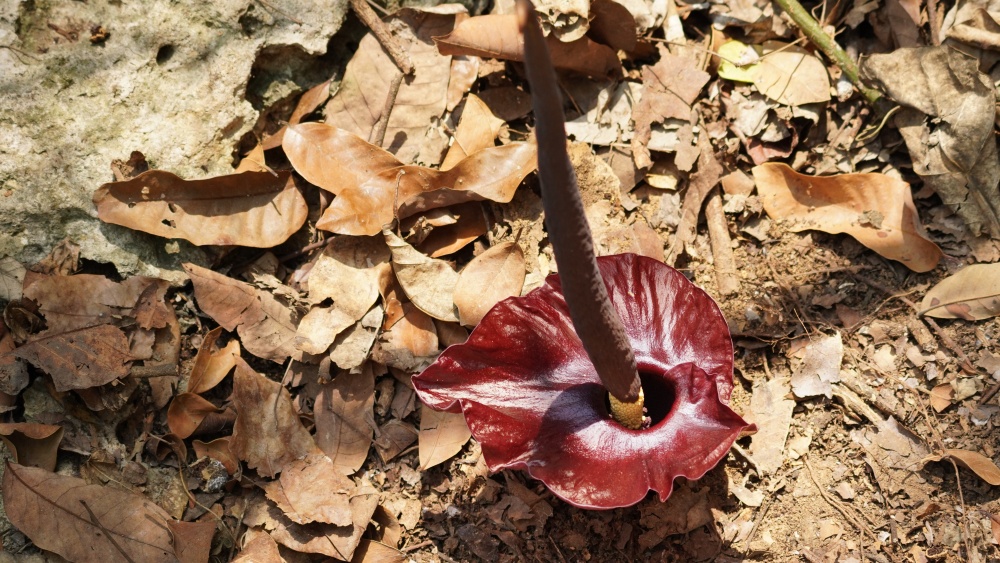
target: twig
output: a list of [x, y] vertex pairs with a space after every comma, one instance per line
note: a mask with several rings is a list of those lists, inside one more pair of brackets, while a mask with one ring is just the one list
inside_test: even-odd
[[404, 73], [396, 73], [390, 85], [381, 114], [372, 131], [369, 142], [376, 146], [381, 147], [387, 130], [389, 117], [395, 102], [404, 77]]
[[809, 40], [823, 51], [825, 55], [838, 65], [847, 77], [858, 89], [865, 98], [872, 106], [877, 107], [884, 102], [882, 94], [878, 91], [865, 85], [860, 78], [859, 69], [856, 63], [822, 28], [797, 0], [774, 0], [780, 6], [798, 26]]
[[740, 289], [740, 282], [734, 257], [727, 223], [721, 200], [720, 190], [717, 186], [710, 192], [706, 206], [705, 213], [711, 244], [718, 288], [721, 295], [725, 296], [738, 293]]
[[932, 46], [937, 46], [941, 45], [940, 29], [941, 25], [940, 21], [938, 19], [938, 5], [937, 0], [927, 0], [926, 4], [928, 15], [928, 23], [930, 30], [930, 37]]
[[350, 0], [350, 5], [360, 19], [364, 22], [404, 75], [413, 75], [414, 67], [409, 57], [398, 43], [388, 27], [378, 16], [365, 0]]

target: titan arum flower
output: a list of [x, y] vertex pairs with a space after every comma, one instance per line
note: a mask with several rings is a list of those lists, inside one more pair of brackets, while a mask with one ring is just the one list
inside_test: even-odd
[[582, 508], [607, 509], [635, 504], [653, 489], [666, 501], [678, 476], [699, 479], [725, 456], [735, 439], [750, 426], [727, 405], [733, 386], [733, 348], [726, 321], [712, 298], [672, 268], [650, 258], [627, 254], [596, 258], [574, 172], [568, 158], [562, 108], [549, 55], [534, 11], [527, 0], [518, 0], [518, 11], [525, 40], [525, 64], [532, 91], [545, 222], [559, 272], [526, 296], [505, 299], [488, 312], [465, 343], [448, 347], [432, 365], [412, 379], [419, 397], [430, 408], [463, 414], [491, 470], [524, 469], [565, 501]]

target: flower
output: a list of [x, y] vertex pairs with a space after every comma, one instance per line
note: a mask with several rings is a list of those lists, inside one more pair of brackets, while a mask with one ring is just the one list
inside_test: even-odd
[[727, 405], [732, 389], [733, 348], [726, 321], [713, 299], [674, 269], [652, 259], [627, 253], [596, 259], [612, 303], [620, 316], [636, 357], [651, 423], [647, 429], [631, 430], [614, 421], [608, 414], [607, 393], [574, 329], [562, 292], [558, 275], [550, 275], [543, 286], [524, 296], [505, 299], [490, 310], [465, 343], [448, 347], [430, 367], [412, 378], [418, 395], [429, 408], [464, 413], [469, 428], [482, 447], [484, 459], [491, 470], [523, 469], [568, 503], [582, 508], [605, 509], [634, 505], [653, 489], [663, 502], [670, 496], [676, 476], [698, 479], [722, 459], [748, 424]]

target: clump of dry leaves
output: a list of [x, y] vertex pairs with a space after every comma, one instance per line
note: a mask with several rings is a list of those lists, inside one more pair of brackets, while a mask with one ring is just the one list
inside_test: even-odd
[[[569, 507], [517, 472], [489, 475], [462, 417], [421, 408], [409, 380], [450, 344], [463, 342], [494, 303], [537, 288], [554, 269], [534, 179], [536, 160], [517, 23], [505, 1], [477, 16], [456, 5], [403, 9], [385, 18], [389, 36], [365, 35], [343, 72], [301, 94], [297, 107], [265, 111], [254, 144], [230, 175], [196, 180], [149, 168], [140, 152], [113, 166], [116, 180], [94, 189], [93, 200], [101, 220], [163, 238], [168, 253], [182, 241], [206, 248], [209, 262], [182, 266], [191, 283], [180, 288], [146, 277], [115, 278], [67, 241], [37, 265], [0, 257], [0, 412], [9, 461], [3, 473], [4, 550], [47, 550], [71, 561], [544, 560], [785, 560], [791, 553], [810, 561], [985, 561], [1000, 555], [1000, 512], [996, 394], [1000, 387], [1000, 174], [994, 137], [999, 14], [974, 1], [949, 5], [946, 17], [913, 1], [826, 5], [822, 21], [851, 52], [867, 52], [861, 76], [899, 106], [888, 115], [873, 114], [840, 73], [766, 2], [679, 3], [587, 0], [539, 3], [564, 90], [571, 150], [599, 254], [635, 252], [675, 265], [720, 300], [738, 347], [734, 407], [758, 424], [757, 435], [740, 440], [727, 461], [699, 482], [679, 483], [666, 505], [651, 498], [629, 509], [590, 513]], [[404, 77], [383, 42], [396, 42], [415, 70]]]

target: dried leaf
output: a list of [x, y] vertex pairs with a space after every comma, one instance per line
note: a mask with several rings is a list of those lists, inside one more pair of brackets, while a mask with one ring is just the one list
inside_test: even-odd
[[460, 273], [455, 286], [454, 299], [455, 305], [458, 309], [461, 323], [466, 326], [475, 326], [491, 307], [498, 302], [508, 297], [520, 295], [526, 274], [523, 250], [516, 242], [506, 241], [492, 247], [472, 260]]
[[342, 234], [357, 235], [375, 235], [396, 216], [405, 217], [427, 210], [472, 201], [490, 200], [503, 203], [510, 201], [524, 177], [535, 169], [537, 162], [535, 145], [528, 143], [513, 143], [508, 145], [479, 150], [446, 172], [412, 165], [385, 170], [372, 176], [358, 186], [346, 189], [334, 200], [317, 223], [317, 228]]
[[254, 503], [248, 509], [244, 521], [247, 525], [264, 527], [277, 542], [297, 552], [319, 554], [349, 562], [378, 504], [378, 494], [372, 490], [358, 493], [350, 500], [353, 525], [341, 527], [323, 523], [314, 523], [303, 526], [295, 523], [283, 514], [279, 508], [266, 501]]
[[433, 319], [409, 303], [403, 303], [402, 307], [403, 315], [392, 327], [382, 333], [372, 355], [372, 359], [382, 364], [410, 372], [417, 371], [428, 364], [438, 352], [438, 339]]
[[655, 65], [643, 67], [642, 73], [643, 81], [642, 95], [632, 114], [632, 118], [635, 124], [635, 134], [632, 140], [633, 157], [638, 168], [646, 168], [652, 165], [648, 146], [652, 132], [651, 125], [661, 123], [666, 119], [678, 119], [686, 122], [691, 119], [692, 106], [703, 88], [710, 78], [709, 74], [700, 69], [696, 61], [691, 58], [672, 54], [664, 47], [660, 47], [660, 59]]
[[140, 276], [132, 277], [118, 283], [103, 276], [82, 274], [66, 276], [51, 276], [38, 279], [25, 289], [24, 296], [36, 302], [39, 306], [38, 312], [44, 316], [47, 326], [47, 334], [53, 334], [101, 324], [115, 323], [117, 318], [131, 315], [144, 291], [152, 284], [159, 284], [161, 280]]
[[[447, 55], [467, 55], [517, 61], [523, 61], [523, 39], [519, 30], [516, 15], [484, 15], [466, 19], [445, 36], [433, 37], [439, 51]], [[546, 40], [554, 67], [597, 78], [614, 78], [622, 75], [622, 67], [615, 51], [608, 46], [597, 43], [585, 36], [577, 40], [566, 43], [551, 35]]]
[[230, 446], [232, 438], [228, 436], [213, 440], [209, 442], [205, 442], [198, 440], [193, 440], [192, 445], [197, 457], [199, 458], [207, 456], [217, 460], [225, 467], [230, 476], [237, 476], [240, 472], [240, 462], [232, 452]]
[[209, 401], [194, 393], [182, 393], [173, 398], [167, 412], [167, 423], [172, 433], [181, 439], [185, 439], [193, 435], [205, 418], [212, 414], [222, 413], [225, 409], [218, 407]]
[[94, 193], [93, 200], [101, 220], [167, 238], [185, 239], [196, 245], [237, 245], [261, 248], [268, 248], [283, 243], [304, 224], [308, 210], [304, 198], [295, 185], [290, 172], [247, 172], [200, 180], [184, 180], [173, 174], [159, 170], [152, 170], [126, 181], [104, 184]]
[[935, 386], [930, 392], [929, 402], [936, 412], [941, 412], [951, 405], [955, 395], [955, 390], [951, 383], [943, 383]]
[[311, 88], [302, 94], [286, 125], [282, 126], [275, 134], [268, 137], [258, 147], [263, 150], [268, 150], [282, 146], [285, 135], [289, 126], [295, 125], [301, 122], [302, 118], [315, 111], [329, 99], [331, 80], [328, 80]]
[[39, 548], [53, 552], [71, 561], [83, 563], [107, 563], [111, 561], [174, 562], [178, 561], [207, 562], [216, 522], [187, 523], [175, 521], [163, 509], [144, 497], [109, 487], [88, 484], [82, 479], [55, 474], [45, 470], [8, 463], [3, 476], [3, 492], [4, 510], [11, 523], [32, 540]]
[[945, 449], [942, 455], [931, 455], [926, 457], [924, 461], [939, 461], [948, 458], [952, 459], [958, 464], [971, 470], [975, 473], [983, 480], [990, 484], [995, 486], [1000, 485], [1000, 468], [988, 457], [976, 452], [959, 449]]
[[353, 370], [363, 365], [367, 360], [378, 333], [384, 313], [383, 308], [377, 304], [360, 320], [352, 326], [337, 336], [329, 352], [329, 357], [332, 362], [342, 369]]
[[308, 524], [314, 522], [332, 524], [336, 526], [347, 526], [353, 523], [350, 500], [355, 491], [354, 482], [336, 471], [330, 459], [322, 453], [315, 453], [287, 464], [278, 480], [265, 483], [262, 486], [266, 494], [285, 514], [288, 518], [297, 524]]
[[51, 376], [56, 391], [62, 392], [74, 389], [85, 389], [101, 386], [128, 375], [131, 356], [127, 339], [121, 330], [111, 325], [99, 325], [36, 339], [14, 350], [12, 354], [29, 362]]
[[215, 345], [222, 331], [222, 327], [217, 327], [205, 335], [194, 361], [188, 383], [187, 392], [192, 393], [203, 393], [213, 388], [224, 379], [229, 372], [236, 364], [236, 359], [240, 357], [240, 346], [238, 341], [233, 339], [223, 348], [219, 349]]
[[259, 357], [281, 363], [296, 352], [295, 343], [297, 320], [296, 312], [277, 301], [271, 293], [257, 289], [250, 285], [230, 278], [193, 264], [185, 263], [184, 268], [192, 280], [196, 299], [200, 308], [228, 331], [238, 331], [244, 347], [251, 353]]
[[498, 135], [504, 120], [495, 117], [487, 105], [477, 95], [471, 94], [466, 98], [466, 102], [454, 136], [454, 141], [440, 166], [440, 170], [448, 170], [468, 156], [480, 150], [494, 146], [494, 140]]
[[992, 77], [979, 71], [979, 61], [950, 45], [896, 50], [891, 53], [868, 56], [861, 67], [862, 78], [904, 107], [893, 119], [907, 146], [915, 171], [924, 181], [924, 185], [931, 188], [941, 196], [941, 200], [961, 217], [975, 236], [984, 230], [996, 238], [1000, 237], [1000, 167], [994, 135], [996, 92]]
[[444, 462], [460, 452], [471, 435], [462, 413], [438, 412], [421, 404], [420, 413], [419, 452], [420, 467], [424, 470]]
[[777, 41], [765, 41], [760, 52], [761, 58], [756, 65], [757, 69], [753, 81], [759, 92], [779, 103], [793, 106], [830, 101], [830, 83], [825, 64], [813, 54], [798, 46]]
[[458, 322], [453, 295], [458, 279], [458, 274], [448, 262], [427, 257], [416, 250], [388, 229], [384, 229], [383, 234], [392, 253], [393, 270], [400, 285], [406, 295], [417, 308], [436, 319], [453, 322]]
[[406, 563], [410, 558], [404, 553], [395, 548], [380, 542], [362, 539], [354, 553], [352, 560], [355, 563]]
[[15, 462], [24, 466], [36, 467], [49, 471], [54, 471], [56, 466], [58, 446], [62, 439], [65, 430], [59, 426], [34, 423], [0, 423], [0, 439], [5, 443], [12, 454]]
[[374, 441], [374, 445], [377, 452], [384, 463], [387, 463], [393, 459], [408, 448], [411, 444], [417, 440], [418, 434], [417, 430], [410, 424], [397, 419], [392, 419], [379, 428], [379, 435]]
[[318, 355], [325, 353], [340, 333], [354, 325], [358, 321], [334, 306], [329, 307], [313, 307], [301, 320], [297, 329], [296, 347], [309, 354]]
[[236, 366], [233, 390], [233, 406], [238, 413], [230, 446], [233, 453], [263, 476], [272, 477], [283, 470], [291, 462], [318, 450], [311, 436], [299, 419], [288, 392], [280, 383], [271, 381], [256, 372], [240, 358]]
[[314, 406], [314, 412], [316, 428], [316, 442], [326, 455], [332, 460], [335, 470], [345, 475], [353, 474], [362, 466], [367, 456], [372, 440], [374, 425], [373, 413], [374, 401], [374, 377], [370, 364], [366, 364], [360, 374], [341, 373], [331, 382], [322, 384]]
[[973, 264], [944, 279], [928, 291], [920, 305], [920, 314], [938, 318], [959, 318], [970, 321], [984, 319], [1000, 315], [1000, 285], [997, 281], [1000, 277], [1000, 262], [991, 264]]
[[[430, 210], [427, 215], [439, 213], [445, 214], [454, 219], [453, 223], [433, 228], [423, 241], [415, 245], [419, 251], [433, 258], [450, 255], [460, 250], [488, 231], [487, 219], [481, 203], [477, 202], [469, 202], [445, 208]], [[411, 216], [407, 222], [418, 216]]]
[[390, 153], [366, 142], [348, 130], [321, 123], [311, 122], [288, 127], [282, 147], [294, 169], [309, 182], [338, 196], [345, 190], [357, 187], [373, 176], [383, 171], [401, 166], [401, 162]]
[[801, 398], [824, 395], [828, 398], [832, 398], [833, 384], [840, 381], [840, 369], [844, 353], [841, 335], [839, 332], [831, 336], [823, 336], [807, 344], [802, 351], [802, 362], [794, 371], [791, 377], [791, 386], [796, 396]]
[[[451, 57], [438, 52], [431, 40], [433, 36], [449, 33], [464, 10], [458, 13], [434, 13], [404, 8], [389, 18], [395, 39], [401, 44], [414, 67], [413, 77], [402, 82], [390, 112], [382, 146], [390, 150], [402, 161], [408, 163], [417, 160], [431, 164], [438, 163], [441, 155], [424, 155], [420, 149], [433, 120], [445, 112], [451, 73]], [[381, 118], [391, 83], [398, 70], [375, 37], [370, 32], [361, 40], [355, 53], [347, 65], [339, 89], [325, 107], [326, 122], [368, 140], [376, 122]]]
[[631, 51], [637, 46], [637, 28], [635, 19], [629, 9], [614, 0], [592, 0], [590, 7], [592, 17], [588, 34], [592, 38], [616, 50]]
[[277, 544], [271, 536], [265, 532], [253, 529], [249, 529], [243, 539], [244, 542], [239, 553], [232, 563], [285, 563], [286, 559], [282, 558]]
[[773, 474], [783, 465], [784, 459], [783, 452], [796, 402], [785, 397], [790, 393], [788, 380], [779, 378], [766, 381], [762, 381], [754, 385], [750, 408], [753, 415], [753, 422], [758, 426], [758, 431], [751, 439], [750, 449], [759, 470], [765, 474]]
[[0, 301], [12, 301], [19, 300], [22, 295], [22, 286], [26, 270], [20, 263], [11, 257], [5, 256], [0, 259]]
[[30, 382], [27, 364], [13, 353], [16, 347], [12, 333], [8, 330], [5, 323], [0, 322], [0, 392], [16, 397]]
[[845, 233], [887, 258], [899, 261], [915, 272], [925, 272], [934, 268], [942, 256], [941, 250], [925, 236], [914, 206], [909, 186], [906, 182], [881, 174], [847, 174], [825, 177], [801, 175], [782, 163], [768, 163], [753, 168], [753, 175], [765, 210], [772, 219], [782, 220], [791, 231], [816, 229], [831, 233]]
[[362, 318], [375, 303], [379, 295], [378, 279], [384, 270], [388, 270], [389, 251], [382, 236], [361, 237], [338, 236], [331, 241], [317, 260], [309, 274], [309, 297], [312, 302], [318, 304], [327, 299], [331, 299], [335, 308], [345, 314], [353, 322]]

